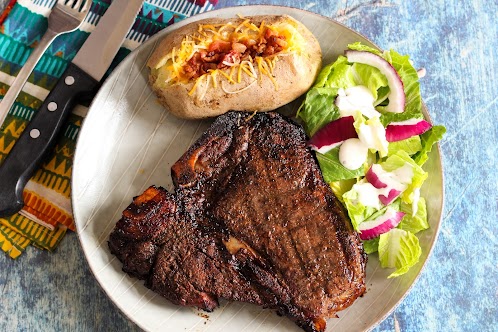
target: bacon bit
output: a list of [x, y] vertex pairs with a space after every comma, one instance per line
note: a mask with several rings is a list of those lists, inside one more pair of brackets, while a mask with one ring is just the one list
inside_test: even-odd
[[270, 45], [268, 47], [267, 45], [263, 52], [263, 55], [266, 56], [273, 55], [275, 52], [276, 54], [275, 47]]
[[269, 28], [266, 28], [266, 30], [264, 34], [264, 38], [267, 39], [268, 39], [272, 36], [275, 36], [276, 34], [276, 32]]
[[211, 52], [219, 52], [228, 53], [232, 49], [232, 45], [230, 42], [221, 40], [214, 40], [209, 46], [208, 51]]
[[287, 47], [288, 44], [284, 37], [280, 36], [279, 36], [275, 39], [275, 43], [283, 48]]
[[[262, 23], [259, 29], [262, 31], [258, 40], [252, 39], [241, 39], [234, 38], [230, 41], [219, 39], [213, 41], [208, 47], [207, 51], [202, 50], [195, 53], [183, 66], [183, 74], [185, 78], [190, 79], [197, 78], [215, 69], [221, 69], [237, 65], [242, 66], [241, 61], [252, 61], [258, 57], [271, 57], [285, 49], [289, 45], [285, 37], [278, 34], [278, 32], [267, 27]], [[270, 75], [273, 70], [271, 63], [265, 63], [266, 68], [262, 69]], [[240, 75], [243, 70], [246, 73], [251, 71], [245, 68], [238, 68], [237, 79], [240, 83]], [[262, 68], [259, 62], [258, 67]], [[232, 70], [229, 77], [232, 77]]]
[[210, 63], [206, 62], [201, 65], [201, 73], [204, 74], [210, 71], [210, 70], [214, 70], [217, 69], [217, 65], [214, 63]]
[[227, 55], [226, 53], [219, 64], [218, 63], [218, 68], [222, 68], [226, 66], [238, 64], [240, 63], [240, 53], [237, 52], [232, 50]]
[[202, 62], [212, 63], [216, 62], [217, 64], [220, 60], [220, 58], [223, 58], [224, 53], [217, 53], [213, 51], [208, 52], [210, 53], [204, 52], [199, 52], [200, 54], [200, 60], [204, 61]]

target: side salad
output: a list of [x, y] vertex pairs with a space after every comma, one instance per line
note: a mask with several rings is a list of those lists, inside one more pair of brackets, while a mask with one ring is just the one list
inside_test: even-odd
[[442, 138], [446, 130], [443, 126], [430, 124], [423, 117], [418, 73], [406, 55], [401, 55], [393, 50], [382, 52], [360, 43], [354, 43], [333, 63], [323, 68], [314, 85], [308, 92], [297, 114], [310, 138], [309, 144], [315, 151], [324, 178], [347, 209], [352, 224], [362, 240], [367, 254], [378, 253], [382, 268], [395, 268], [389, 278], [403, 275], [419, 260], [421, 249], [416, 233], [428, 228], [426, 201], [420, 194], [420, 189], [428, 175], [422, 168], [434, 144]]

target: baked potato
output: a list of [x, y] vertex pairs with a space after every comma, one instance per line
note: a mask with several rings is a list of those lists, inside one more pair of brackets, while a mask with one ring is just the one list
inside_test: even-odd
[[314, 36], [303, 24], [289, 16], [282, 15], [274, 16], [262, 15], [249, 17], [238, 17], [230, 19], [215, 18], [202, 20], [183, 26], [164, 37], [153, 52], [147, 63], [150, 70], [149, 83], [163, 106], [178, 117], [192, 119], [197, 119], [217, 116], [231, 110], [238, 111], [266, 111], [273, 110], [292, 101], [307, 91], [314, 81], [321, 67], [322, 56], [320, 45]]

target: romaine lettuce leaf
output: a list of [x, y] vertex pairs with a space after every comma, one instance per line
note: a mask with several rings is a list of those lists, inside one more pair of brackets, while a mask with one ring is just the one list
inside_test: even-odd
[[415, 162], [421, 167], [428, 159], [428, 155], [432, 149], [433, 145], [438, 141], [441, 140], [446, 131], [445, 127], [440, 125], [436, 125], [429, 130], [425, 133], [421, 135], [421, 142], [422, 146], [421, 151], [414, 156]]
[[388, 232], [380, 235], [379, 239], [378, 250], [381, 267], [386, 268], [397, 268], [394, 272], [387, 277], [391, 278], [399, 276], [405, 273], [414, 265], [418, 262], [421, 254], [421, 249], [418, 238], [410, 232], [397, 228], [393, 228]]
[[[353, 70], [352, 65], [348, 64], [347, 60], [344, 56], [340, 56], [337, 61], [334, 65], [333, 69], [327, 77], [325, 81], [323, 81], [323, 87], [327, 87], [340, 88], [346, 89], [357, 85], [355, 79]], [[314, 85], [320, 87], [320, 80]]]
[[339, 160], [339, 146], [323, 154], [316, 152], [316, 156], [320, 166], [324, 180], [328, 183], [336, 181], [350, 179], [354, 179], [365, 175], [365, 167], [361, 167], [356, 170], [350, 170], [344, 167]]
[[354, 42], [356, 43], [348, 44], [348, 48], [352, 50], [361, 51], [366, 51], [383, 57], [383, 53], [380, 51], [374, 48], [361, 43], [362, 42]]
[[360, 201], [360, 197], [358, 192], [355, 186], [361, 185], [366, 183], [366, 180], [363, 180], [354, 185], [351, 190], [347, 192], [343, 195], [343, 199], [354, 229], [357, 230], [360, 223], [361, 223], [369, 218], [379, 210], [379, 207], [370, 206], [366, 206]]
[[407, 153], [411, 156], [418, 152], [422, 150], [422, 145], [421, 141], [420, 136], [417, 135], [400, 141], [392, 142], [390, 142], [388, 148], [388, 156], [394, 155], [395, 154], [399, 151], [401, 150], [406, 152]]
[[[323, 68], [319, 74], [314, 85], [307, 93], [304, 101], [297, 113], [297, 117], [303, 121], [306, 132], [311, 137], [321, 128], [326, 124], [340, 117], [339, 111], [334, 102], [340, 88], [345, 89], [359, 85], [364, 85], [371, 91], [375, 98], [377, 98], [377, 90], [383, 88], [387, 87], [387, 79], [374, 67], [362, 64], [349, 64], [345, 56], [339, 56], [335, 62]], [[389, 91], [381, 90], [383, 97]]]
[[369, 240], [361, 241], [363, 242], [363, 246], [366, 254], [370, 254], [378, 251], [379, 237], [376, 237], [376, 238]]
[[339, 56], [337, 60], [333, 63], [323, 68], [320, 72], [315, 82], [314, 87], [324, 87], [347, 88], [356, 85], [354, 81], [354, 77], [351, 65], [347, 62], [347, 58], [343, 56]]
[[354, 81], [355, 85], [359, 85], [366, 86], [370, 91], [374, 97], [376, 101], [378, 97], [378, 90], [382, 87], [388, 87], [387, 78], [376, 68], [365, 64], [357, 63], [352, 64], [352, 72], [354, 76]]
[[328, 123], [340, 117], [339, 110], [334, 103], [337, 93], [337, 89], [335, 88], [314, 87], [307, 93], [304, 101], [297, 113], [297, 117], [303, 120], [303, 125], [307, 134], [311, 137], [321, 128]]
[[332, 190], [336, 196], [341, 202], [342, 203], [344, 203], [343, 197], [342, 197], [344, 193], [350, 190], [351, 190], [352, 186], [357, 182], [356, 178], [352, 178], [354, 179], [349, 179], [330, 182], [329, 184]]
[[386, 87], [380, 87], [377, 92], [377, 99], [374, 103], [374, 105], [375, 107], [380, 106], [387, 106], [388, 102], [388, 96], [390, 91], [389, 87], [385, 86]]
[[400, 150], [393, 155], [387, 158], [381, 165], [384, 170], [390, 172], [394, 171], [394, 170], [404, 166], [407, 163], [412, 166], [413, 175], [412, 182], [408, 186], [406, 190], [401, 194], [402, 201], [410, 204], [412, 203], [415, 189], [420, 188], [427, 177], [428, 173], [424, 171], [421, 167], [417, 165], [413, 159], [404, 151]]
[[398, 225], [397, 228], [405, 230], [415, 234], [421, 231], [430, 228], [427, 219], [427, 215], [426, 202], [424, 198], [420, 197], [417, 204], [417, 210], [415, 215], [413, 216], [412, 204], [407, 204], [402, 202], [399, 210], [406, 213], [402, 220]]
[[328, 65], [321, 70], [317, 78], [313, 87], [308, 91], [304, 100], [296, 115], [296, 117], [302, 120], [304, 125], [305, 130], [310, 138], [321, 128], [328, 123], [340, 117], [339, 109], [334, 104], [339, 88], [354, 86], [354, 78], [351, 65], [347, 63], [347, 59], [343, 56], [341, 56], [333, 63]]

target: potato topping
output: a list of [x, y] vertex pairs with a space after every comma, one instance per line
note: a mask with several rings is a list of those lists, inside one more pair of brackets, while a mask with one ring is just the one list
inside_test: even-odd
[[256, 79], [259, 74], [271, 77], [278, 55], [285, 52], [301, 52], [301, 48], [305, 41], [292, 22], [283, 22], [267, 26], [263, 20], [258, 26], [247, 19], [237, 24], [230, 22], [223, 24], [200, 24], [197, 33], [191, 36], [185, 36], [179, 48], [175, 48], [165, 57], [160, 65], [156, 68], [161, 79], [164, 83], [173, 84], [197, 79], [207, 74], [215, 75], [214, 71], [224, 70], [222, 77], [230, 83], [240, 82], [242, 75], [248, 75]]

